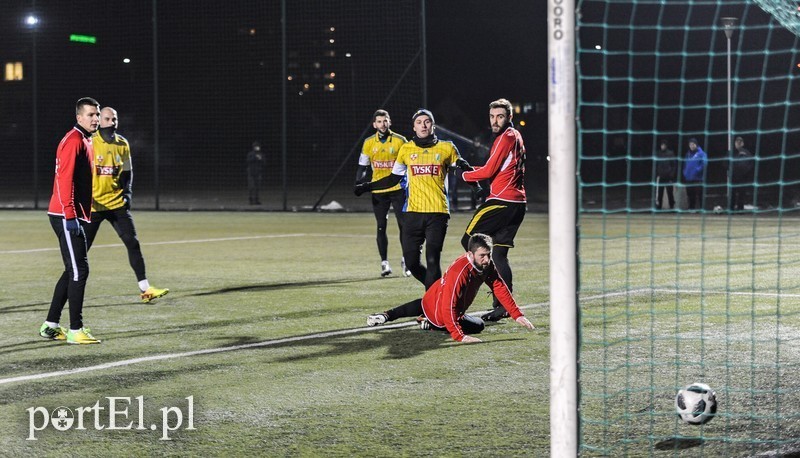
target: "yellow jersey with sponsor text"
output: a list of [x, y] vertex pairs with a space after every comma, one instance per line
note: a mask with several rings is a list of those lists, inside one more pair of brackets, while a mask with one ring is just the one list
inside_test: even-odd
[[[372, 170], [372, 182], [376, 181], [389, 175], [392, 170], [399, 151], [402, 146], [407, 141], [405, 137], [391, 131], [385, 142], [381, 142], [377, 133], [365, 140], [362, 147], [362, 153], [359, 159], [359, 165], [365, 166], [369, 165]], [[385, 193], [400, 190], [404, 183], [403, 182], [390, 188], [372, 191], [376, 194]]]
[[449, 213], [447, 182], [447, 174], [450, 166], [454, 164], [460, 156], [453, 142], [440, 140], [436, 144], [425, 148], [419, 147], [412, 141], [408, 142], [401, 148], [396, 161], [395, 174], [404, 170], [408, 181], [407, 186], [407, 199], [404, 211], [408, 212], [431, 213]]
[[120, 178], [123, 171], [132, 171], [132, 164], [129, 143], [123, 136], [116, 134], [112, 142], [106, 142], [99, 133], [95, 133], [92, 138], [94, 149], [94, 160], [95, 172], [93, 180], [93, 203], [92, 212], [114, 210], [124, 206], [123, 194], [124, 190]]

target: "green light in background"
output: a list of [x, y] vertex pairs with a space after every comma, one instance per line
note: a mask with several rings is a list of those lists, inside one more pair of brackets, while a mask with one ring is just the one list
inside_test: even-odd
[[83, 43], [96, 44], [96, 37], [94, 36], [71, 34], [69, 38], [70, 42], [76, 42]]

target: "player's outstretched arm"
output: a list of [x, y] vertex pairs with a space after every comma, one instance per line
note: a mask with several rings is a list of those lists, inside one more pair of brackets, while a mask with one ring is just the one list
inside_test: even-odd
[[359, 196], [367, 191], [386, 189], [390, 188], [398, 184], [402, 180], [403, 176], [392, 173], [386, 177], [376, 181], [357, 184], [354, 189], [355, 196]]

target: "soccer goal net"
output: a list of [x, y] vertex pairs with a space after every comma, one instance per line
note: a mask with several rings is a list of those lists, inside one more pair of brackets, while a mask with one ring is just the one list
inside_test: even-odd
[[[800, 357], [800, 222], [797, 203], [800, 187], [800, 55], [798, 2], [768, 1], [576, 0], [575, 28], [577, 151], [577, 209], [578, 449], [587, 456], [661, 455], [720, 456], [786, 455], [800, 451], [800, 378], [795, 375]], [[676, 392], [694, 382], [705, 383], [716, 392], [717, 410], [712, 420], [698, 427], [676, 416]], [[702, 409], [688, 405], [689, 414]]]

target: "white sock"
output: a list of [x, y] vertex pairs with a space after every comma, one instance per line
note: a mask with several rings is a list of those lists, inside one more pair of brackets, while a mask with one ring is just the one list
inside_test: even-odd
[[139, 289], [143, 292], [145, 292], [150, 286], [150, 285], [147, 279], [145, 279], [143, 280], [138, 282]]
[[46, 321], [45, 322], [45, 323], [48, 327], [53, 328], [58, 328], [59, 326], [60, 325], [56, 322], [57, 323]]

